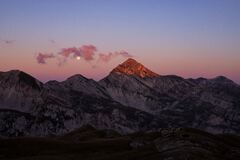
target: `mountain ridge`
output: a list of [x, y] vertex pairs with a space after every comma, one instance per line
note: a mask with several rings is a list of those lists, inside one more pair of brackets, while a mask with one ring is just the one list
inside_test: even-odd
[[[133, 62], [133, 64], [139, 64], [144, 67], [143, 69], [148, 71], [150, 72], [146, 75], [138, 75], [138, 72], [136, 75], [142, 78], [150, 76], [148, 77], [152, 78], [150, 77], [167, 76], [168, 76], [180, 78], [186, 79], [180, 76], [171, 74], [172, 75], [160, 75], [150, 70], [140, 63], [134, 59], [132, 58], [128, 58], [128, 59], [124, 61], [124, 62], [120, 64], [111, 71], [110, 70], [110, 74], [114, 72], [120, 73], [128, 75], [135, 75], [136, 71], [129, 71], [133, 73], [126, 73], [123, 71], [121, 71], [121, 65], [124, 64], [124, 66], [127, 65], [127, 69], [128, 69], [132, 66], [128, 66], [132, 64], [130, 63]], [[232, 82], [238, 85], [240, 85], [234, 81], [223, 75], [218, 75], [212, 78], [206, 78], [202, 77], [194, 78], [185, 78], [187, 79], [191, 79], [198, 80], [196, 79], [214, 80], [224, 80], [230, 82]], [[0, 74], [9, 73], [24, 73], [31, 76], [32, 77], [36, 79], [40, 82], [43, 83], [43, 82], [39, 80], [33, 76], [29, 74], [28, 73], [21, 70], [15, 69], [11, 69], [13, 70], [4, 71], [0, 71]], [[47, 83], [50, 81], [53, 81], [62, 82], [67, 80], [68, 79], [75, 77], [81, 77], [86, 79], [93, 80], [93, 79], [86, 77], [81, 74], [77, 73], [79, 74], [74, 74], [70, 76], [64, 80], [60, 81], [56, 80], [50, 80], [44, 83]], [[103, 77], [103, 78], [98, 81], [100, 81], [107, 77]], [[132, 67], [135, 69], [137, 68]]]
[[[64, 81], [50, 81], [46, 83], [42, 83], [32, 76], [21, 71], [14, 70], [7, 72], [0, 72], [0, 135], [9, 136], [33, 135], [36, 136], [56, 135], [65, 133], [88, 124], [100, 129], [112, 129], [121, 133], [130, 133], [140, 131], [153, 131], [161, 128], [174, 127], [184, 127], [201, 129], [213, 133], [239, 133], [240, 129], [239, 125], [240, 121], [240, 87], [232, 81], [222, 76], [212, 79], [185, 79], [181, 77], [173, 75], [164, 76], [158, 75], [153, 77], [149, 76], [151, 72], [142, 74], [138, 72], [122, 73], [112, 72], [107, 76], [98, 82], [78, 74], [70, 77]], [[134, 60], [133, 66], [140, 63]], [[127, 65], [127, 69], [131, 66], [132, 65]]]

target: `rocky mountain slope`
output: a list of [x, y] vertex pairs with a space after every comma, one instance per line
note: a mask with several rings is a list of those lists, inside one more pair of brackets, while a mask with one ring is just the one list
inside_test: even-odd
[[127, 106], [130, 106], [141, 110], [161, 118], [163, 122], [167, 122], [169, 127], [190, 127], [197, 128], [216, 133], [231, 132], [236, 133], [240, 132], [240, 128], [238, 125], [240, 121], [240, 86], [225, 77], [221, 76], [211, 79], [206, 79], [202, 78], [196, 79], [186, 79], [173, 75], [162, 76], [148, 72], [142, 76], [145, 71], [150, 71], [142, 65], [138, 71], [132, 72], [131, 66], [139, 66], [138, 62], [132, 59], [129, 59], [116, 68], [106, 77], [99, 82], [103, 86], [104, 86], [113, 99]]
[[163, 122], [159, 122], [157, 118], [146, 112], [122, 105], [122, 104], [113, 100], [103, 87], [93, 80], [84, 77], [80, 75], [73, 76], [62, 82], [53, 81], [43, 84], [29, 75], [21, 71], [17, 71], [12, 71], [1, 73], [0, 86], [0, 135], [5, 136], [43, 136], [67, 133], [72, 130], [86, 124], [90, 124], [98, 128], [106, 128], [113, 129], [121, 133], [133, 132], [143, 130], [155, 129], [163, 126]]
[[107, 129], [112, 129], [122, 133], [129, 133], [139, 131], [147, 131], [170, 127], [186, 127], [197, 128], [215, 133], [240, 133], [240, 92], [240, 87], [232, 81], [222, 76], [211, 79], [186, 79], [172, 75], [165, 76], [159, 75], [151, 71], [138, 62], [133, 59], [129, 59], [118, 66], [106, 77], [98, 82], [84, 77], [80, 75], [75, 75], [62, 82], [54, 81], [50, 81], [44, 84], [33, 77], [21, 71], [15, 70], [7, 72], [0, 72], [0, 136], [36, 136], [59, 135], [70, 131], [83, 125], [90, 124], [96, 128]]

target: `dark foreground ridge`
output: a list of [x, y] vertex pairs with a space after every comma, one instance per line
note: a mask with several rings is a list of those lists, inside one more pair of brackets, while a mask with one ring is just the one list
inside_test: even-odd
[[79, 159], [90, 160], [135, 160], [139, 159], [144, 160], [240, 160], [240, 137], [235, 135], [226, 135], [222, 134], [218, 135], [209, 134], [209, 133], [194, 129], [186, 129], [182, 128], [170, 129], [162, 129], [158, 132], [144, 133], [136, 133], [122, 136], [114, 131], [110, 130], [97, 130], [90, 126], [86, 126], [62, 136], [47, 138], [22, 138], [0, 139], [0, 159], [9, 160], [75, 160]]

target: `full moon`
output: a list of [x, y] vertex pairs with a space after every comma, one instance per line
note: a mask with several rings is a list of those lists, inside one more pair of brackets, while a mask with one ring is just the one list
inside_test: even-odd
[[79, 56], [77, 56], [76, 59], [79, 60], [82, 58]]

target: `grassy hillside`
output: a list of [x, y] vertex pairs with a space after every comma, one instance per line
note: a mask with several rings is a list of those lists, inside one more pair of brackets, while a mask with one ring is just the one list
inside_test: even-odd
[[162, 159], [167, 160], [207, 160], [205, 159], [214, 160], [223, 160], [227, 159], [232, 160], [240, 160], [240, 137], [236, 135], [214, 135], [194, 129], [164, 129], [158, 132], [150, 133], [137, 133], [123, 136], [113, 131], [107, 130], [97, 130], [89, 126], [87, 126], [62, 136], [45, 138], [24, 137], [20, 138], [0, 138], [0, 159], [7, 160], [77, 160], [81, 159], [88, 160], [148, 160]]

